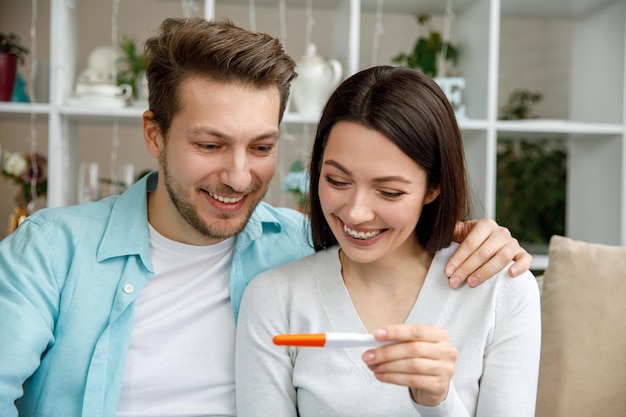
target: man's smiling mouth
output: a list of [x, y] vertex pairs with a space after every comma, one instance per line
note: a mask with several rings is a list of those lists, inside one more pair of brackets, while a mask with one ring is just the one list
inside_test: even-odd
[[223, 196], [210, 192], [208, 192], [209, 195], [216, 200], [227, 204], [232, 204], [236, 203], [240, 201], [245, 197], [243, 196], [231, 197], [227, 197]]

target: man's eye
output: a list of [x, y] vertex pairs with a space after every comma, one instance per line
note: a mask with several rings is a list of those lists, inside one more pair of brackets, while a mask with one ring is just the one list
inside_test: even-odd
[[258, 152], [267, 153], [271, 152], [273, 150], [274, 146], [275, 145], [257, 145], [255, 148]]
[[205, 150], [213, 150], [217, 149], [218, 146], [215, 144], [206, 143], [202, 144], [198, 144], [198, 147]]

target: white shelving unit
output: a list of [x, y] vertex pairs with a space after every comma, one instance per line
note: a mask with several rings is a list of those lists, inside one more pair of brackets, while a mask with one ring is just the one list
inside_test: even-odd
[[[460, 121], [472, 183], [476, 194], [474, 217], [495, 217], [496, 161], [497, 138], [501, 134], [566, 138], [568, 146], [568, 172], [566, 234], [575, 239], [626, 246], [626, 0], [550, 0], [455, 0], [454, 30], [456, 42], [462, 52], [457, 71], [467, 79], [467, 85], [463, 95], [468, 118]], [[571, 22], [569, 101], [569, 116], [558, 120], [498, 121], [500, 77], [500, 34], [510, 18], [544, 18], [564, 19]], [[76, 76], [81, 0], [51, 0], [50, 45], [50, 104], [24, 104], [0, 103], [0, 120], [28, 119], [30, 113], [35, 112], [48, 122], [49, 191], [48, 206], [60, 206], [75, 203], [76, 148], [77, 144], [76, 126], [82, 124], [104, 121], [133, 125], [141, 117], [141, 111], [134, 108], [113, 110], [76, 108], [65, 105], [66, 98], [71, 94]], [[323, 21], [316, 21], [332, 34], [332, 42], [325, 46], [327, 54], [341, 61], [347, 76], [368, 65], [360, 56], [370, 41], [363, 35], [372, 29], [362, 23], [376, 13], [377, 0], [314, 0], [315, 9], [324, 11]], [[445, 2], [438, 0], [386, 0], [383, 4], [385, 14], [445, 13]], [[220, 17], [236, 8], [246, 11], [248, 0], [204, 0], [203, 15], [207, 18]], [[288, 112], [283, 121], [289, 128], [305, 124], [314, 126], [315, 119]], [[307, 0], [286, 0], [287, 8], [302, 14]], [[276, 7], [278, 0], [256, 0], [258, 10]], [[536, 257], [535, 267], [540, 269], [546, 265], [546, 257]], [[259, 22], [258, 30], [273, 33]], [[385, 32], [393, 32], [396, 28], [388, 27]], [[154, 2], [154, 8], [164, 3]]]

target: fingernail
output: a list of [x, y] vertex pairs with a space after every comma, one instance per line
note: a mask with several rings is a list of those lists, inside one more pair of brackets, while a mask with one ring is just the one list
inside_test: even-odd
[[468, 279], [468, 282], [471, 287], [472, 286], [478, 285], [479, 281], [477, 277], [473, 275]]
[[363, 360], [367, 363], [371, 362], [375, 359], [375, 355], [373, 352], [369, 351], [363, 354]]
[[456, 268], [453, 266], [451, 265], [446, 268], [445, 272], [447, 276], [451, 276], [454, 272]]
[[461, 281], [459, 277], [452, 277], [449, 282], [450, 286], [453, 288], [457, 288]]
[[518, 269], [514, 266], [512, 267], [511, 268], [511, 273], [513, 277], [517, 276], [518, 274]]
[[388, 334], [386, 330], [384, 329], [380, 328], [375, 330], [374, 334], [377, 339], [382, 338], [386, 338]]

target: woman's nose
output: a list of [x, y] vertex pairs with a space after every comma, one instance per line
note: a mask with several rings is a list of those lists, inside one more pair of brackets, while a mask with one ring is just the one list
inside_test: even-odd
[[348, 221], [349, 221], [353, 224], [358, 224], [372, 220], [376, 217], [368, 195], [362, 192], [355, 190], [351, 195], [346, 205], [345, 212]]

